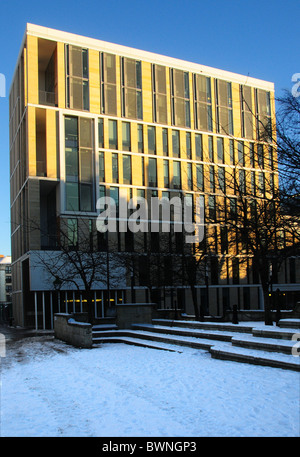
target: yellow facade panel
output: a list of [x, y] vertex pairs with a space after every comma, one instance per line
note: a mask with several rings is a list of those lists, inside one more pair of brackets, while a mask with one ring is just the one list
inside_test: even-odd
[[27, 117], [27, 146], [28, 168], [28, 172], [29, 176], [36, 176], [36, 113], [34, 107], [28, 106]]
[[61, 108], [65, 108], [65, 98], [66, 100], [65, 93], [65, 46], [63, 43], [59, 42], [57, 44], [57, 79], [58, 101], [58, 107]]
[[90, 112], [96, 114], [100, 113], [100, 80], [99, 53], [98, 51], [90, 50], [89, 53], [89, 77], [90, 99]]
[[144, 62], [142, 60], [142, 71], [143, 79], [142, 83], [143, 97], [143, 120], [150, 123], [153, 122], [152, 101], [152, 68], [150, 63]]
[[38, 69], [38, 38], [29, 35], [27, 38], [27, 75], [28, 87], [27, 85], [28, 93], [27, 95], [28, 99], [28, 103], [37, 104], [39, 103], [39, 92]]
[[56, 112], [53, 110], [46, 110], [46, 154], [47, 176], [49, 178], [57, 178], [57, 148], [56, 143], [57, 145], [56, 128]]

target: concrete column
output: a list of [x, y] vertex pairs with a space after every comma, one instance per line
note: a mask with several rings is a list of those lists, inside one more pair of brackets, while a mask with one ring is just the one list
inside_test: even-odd
[[37, 292], [34, 293], [35, 303], [35, 329], [38, 330], [38, 322], [37, 307]]

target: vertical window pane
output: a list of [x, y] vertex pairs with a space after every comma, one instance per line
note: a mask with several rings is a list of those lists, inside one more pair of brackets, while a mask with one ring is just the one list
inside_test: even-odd
[[174, 161], [173, 164], [173, 188], [176, 189], [180, 189], [181, 187], [181, 175], [180, 166], [180, 162]]
[[113, 149], [117, 149], [117, 121], [113, 120], [109, 120], [109, 148]]
[[168, 188], [169, 186], [169, 162], [168, 160], [164, 160], [163, 163], [163, 169], [164, 183], [164, 187]]
[[103, 119], [101, 118], [102, 119], [98, 119], [98, 147], [100, 148], [104, 148], [104, 134], [103, 123]]
[[223, 138], [218, 138], [217, 140], [217, 144], [218, 162], [220, 163], [224, 163], [224, 153]]
[[200, 134], [196, 134], [195, 137], [195, 141], [196, 155], [196, 159], [202, 161], [203, 159], [202, 139], [202, 135]]
[[197, 190], [200, 191], [204, 191], [204, 182], [203, 169], [203, 165], [201, 164], [197, 164], [196, 167], [196, 172], [197, 186]]
[[148, 126], [148, 153], [151, 154], [155, 154], [156, 152], [156, 142], [155, 131], [155, 127], [151, 126]]
[[78, 184], [76, 183], [67, 182], [66, 185], [66, 207], [67, 211], [78, 211], [79, 209], [79, 199], [78, 188]]
[[214, 152], [213, 141], [213, 137], [209, 136], [208, 139], [208, 144], [209, 160], [212, 162], [214, 162]]
[[131, 184], [131, 156], [127, 155], [123, 155], [123, 183], [126, 184]]
[[179, 131], [175, 130], [173, 130], [172, 133], [172, 141], [173, 157], [179, 158], [180, 154], [180, 146], [179, 135]]
[[100, 182], [104, 182], [105, 180], [105, 173], [104, 156], [104, 152], [100, 152], [99, 155], [99, 180]]
[[112, 153], [112, 181], [115, 183], [119, 182], [118, 181], [118, 154], [114, 153], [113, 155]]
[[230, 164], [233, 165], [235, 164], [235, 156], [234, 145], [234, 141], [230, 139], [229, 141], [230, 153]]
[[192, 169], [192, 165], [191, 163], [187, 163], [187, 181], [188, 189], [191, 190], [192, 190], [193, 186]]
[[148, 178], [149, 186], [154, 187], [158, 186], [157, 185], [157, 174], [156, 159], [152, 158], [149, 158], [148, 165]]
[[137, 126], [138, 130], [138, 152], [142, 153], [144, 152], [144, 148], [143, 131], [143, 125], [140, 124]]
[[188, 159], [191, 159], [191, 134], [192, 133], [188, 132], [186, 134], [186, 155]]
[[67, 220], [68, 234], [67, 232], [68, 243], [69, 247], [76, 247], [78, 242], [78, 224], [77, 219], [69, 219]]
[[163, 145], [163, 155], [168, 155], [168, 130], [165, 128], [162, 129]]
[[122, 125], [122, 146], [124, 151], [130, 151], [131, 149], [130, 129], [130, 123], [126, 122], [123, 122]]

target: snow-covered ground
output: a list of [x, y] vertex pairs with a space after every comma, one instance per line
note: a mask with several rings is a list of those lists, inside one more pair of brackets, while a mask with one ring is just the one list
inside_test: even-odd
[[206, 351], [180, 347], [181, 352], [170, 352], [121, 344], [103, 344], [97, 348], [87, 350], [74, 348], [51, 337], [35, 337], [8, 344], [5, 358], [0, 359], [1, 371], [1, 436], [53, 437], [229, 437], [259, 436], [300, 437], [299, 407], [300, 403], [300, 377], [298, 372], [213, 359]]

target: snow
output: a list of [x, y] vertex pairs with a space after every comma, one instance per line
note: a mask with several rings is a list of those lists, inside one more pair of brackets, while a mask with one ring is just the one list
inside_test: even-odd
[[0, 359], [1, 373], [1, 437], [207, 437], [242, 437], [246, 436], [265, 437], [300, 437], [299, 403], [300, 399], [299, 372], [214, 359], [204, 350], [172, 345], [174, 352], [131, 346], [121, 343], [106, 343], [92, 349], [77, 349], [48, 336], [25, 339], [7, 344], [6, 357]]

